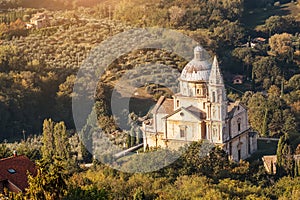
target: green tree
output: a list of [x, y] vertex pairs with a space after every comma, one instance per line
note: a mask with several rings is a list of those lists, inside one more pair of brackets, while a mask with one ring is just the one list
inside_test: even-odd
[[58, 200], [62, 199], [65, 194], [67, 190], [66, 175], [65, 177], [64, 171], [63, 164], [62, 166], [61, 160], [54, 159], [53, 161], [45, 160], [43, 160], [37, 163], [37, 175], [35, 176], [28, 175], [28, 182], [29, 186], [27, 190], [26, 189], [26, 194], [29, 199], [36, 200]]
[[[258, 58], [253, 64], [253, 72], [257, 81], [257, 82], [261, 82], [267, 79], [274, 80], [272, 81], [273, 83], [275, 79], [279, 74], [280, 76], [280, 69], [276, 66], [276, 62], [274, 58], [272, 57], [258, 57]], [[268, 89], [267, 87], [266, 89]]]
[[136, 144], [137, 139], [136, 138], [136, 132], [133, 126], [130, 131], [131, 139], [131, 147], [135, 146]]
[[249, 109], [249, 120], [251, 125], [253, 129], [257, 131], [261, 134], [265, 134], [264, 127], [262, 126], [262, 122], [264, 122], [269, 119], [264, 117], [266, 117], [266, 112], [268, 109], [267, 100], [262, 93], [256, 93], [252, 95], [252, 96], [249, 100], [247, 105]]
[[70, 145], [68, 139], [69, 139], [68, 136], [64, 122], [60, 122], [56, 124], [55, 123], [54, 129], [54, 133], [53, 131], [55, 150], [55, 155], [64, 160], [68, 161], [70, 158]]
[[133, 200], [145, 200], [146, 198], [143, 190], [141, 189], [143, 188], [138, 188], [134, 194], [133, 196]]
[[2, 143], [1, 145], [0, 143], [0, 159], [5, 158], [12, 155], [12, 153], [10, 149], [8, 148], [6, 144]]
[[295, 18], [296, 17], [290, 16], [280, 16], [276, 15], [268, 18], [265, 22], [265, 24], [257, 27], [256, 30], [264, 33], [270, 37], [271, 36], [275, 33], [276, 33], [280, 34], [284, 32], [295, 33], [293, 32], [297, 31], [298, 23]]
[[60, 111], [59, 114], [61, 119], [65, 122], [68, 127], [74, 127], [73, 121], [72, 118], [72, 97], [74, 96], [73, 92], [73, 88], [76, 77], [73, 75], [71, 75], [66, 78], [65, 82], [59, 85], [59, 90], [56, 94], [56, 109]]
[[42, 153], [42, 158], [45, 160], [52, 160], [54, 155], [55, 155], [55, 151], [54, 136], [53, 134], [54, 130], [54, 122], [50, 119], [45, 119], [43, 125], [43, 134], [42, 141], [43, 145], [41, 149]]
[[143, 143], [143, 133], [139, 127], [137, 130], [137, 137], [136, 135], [137, 139], [137, 144], [139, 144]]
[[8, 72], [11, 70], [21, 69], [25, 67], [26, 65], [25, 59], [24, 58], [21, 54], [20, 50], [15, 46], [2, 45], [1, 47], [0, 45], [0, 72]]
[[246, 72], [245, 75], [251, 78], [252, 78], [251, 75], [250, 67], [254, 61], [253, 52], [252, 53], [252, 48], [248, 47], [247, 48], [241, 47], [237, 47], [239, 48], [235, 48], [232, 52], [232, 56], [241, 61], [244, 67], [245, 68], [241, 70], [244, 72]]
[[288, 175], [293, 176], [294, 170], [294, 161], [292, 153], [289, 139], [289, 136], [286, 132], [282, 137], [281, 135], [279, 142], [278, 141], [277, 153], [276, 174], [279, 176]]
[[131, 136], [128, 132], [127, 136], [126, 143], [127, 148], [130, 148], [132, 143], [131, 142]]
[[71, 157], [69, 140], [65, 124], [64, 125], [64, 122], [55, 123], [50, 119], [44, 121], [43, 130], [43, 136], [42, 140], [43, 144], [41, 151], [42, 151], [42, 158], [45, 160], [53, 161], [55, 159], [61, 159], [65, 169], [66, 169], [65, 173], [71, 173], [76, 169], [75, 166], [75, 160]]
[[203, 141], [204, 142], [194, 142], [188, 147], [187, 151], [183, 153], [180, 159], [178, 164], [181, 165], [181, 174], [185, 175], [196, 174], [204, 175], [208, 177], [216, 180], [227, 176], [230, 166], [230, 162], [228, 156], [226, 152], [217, 147], [214, 147], [214, 145]]
[[283, 60], [287, 61], [291, 61], [293, 58], [293, 50], [294, 52], [292, 45], [292, 35], [287, 33], [283, 33], [281, 34], [276, 34], [272, 36], [269, 40], [270, 47], [273, 54]]
[[275, 183], [275, 185], [271, 188], [270, 193], [275, 196], [276, 199], [286, 199], [295, 200], [299, 199], [299, 193], [300, 177], [292, 178], [294, 177], [283, 177]]

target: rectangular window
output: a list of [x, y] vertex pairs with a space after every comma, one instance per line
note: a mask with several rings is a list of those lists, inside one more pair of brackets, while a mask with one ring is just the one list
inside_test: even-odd
[[250, 137], [248, 135], [248, 154], [251, 154], [251, 146]]
[[213, 130], [213, 138], [217, 138], [218, 136], [217, 132], [217, 128], [214, 127]]
[[186, 134], [186, 127], [184, 126], [180, 126], [180, 138], [185, 138]]
[[241, 150], [238, 150], [238, 161], [240, 161], [241, 157]]
[[233, 155], [232, 154], [232, 143], [230, 141], [229, 146], [229, 156]]
[[180, 103], [178, 99], [176, 102], [177, 109], [180, 105]]
[[241, 119], [240, 117], [237, 121], [238, 127], [238, 132], [242, 131], [241, 130]]
[[205, 103], [203, 103], [203, 109], [205, 109]]

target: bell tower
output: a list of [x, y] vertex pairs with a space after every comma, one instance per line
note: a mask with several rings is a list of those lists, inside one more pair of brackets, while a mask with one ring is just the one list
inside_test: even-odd
[[223, 138], [225, 127], [225, 121], [227, 113], [227, 100], [225, 87], [223, 79], [216, 56], [215, 55], [210, 74], [208, 86], [209, 94], [209, 100], [210, 104], [209, 113], [210, 113], [209, 118], [210, 124], [208, 128], [210, 133], [211, 138], [212, 142], [217, 143], [221, 143], [223, 142]]

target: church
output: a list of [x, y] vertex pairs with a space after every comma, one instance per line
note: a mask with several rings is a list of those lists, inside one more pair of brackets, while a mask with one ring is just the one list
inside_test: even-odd
[[151, 111], [151, 117], [143, 122], [142, 128], [144, 140], [144, 149], [151, 147], [177, 149], [194, 141], [206, 140], [220, 147], [228, 153], [230, 159], [237, 161], [248, 158], [257, 148], [257, 135], [252, 130], [248, 122], [247, 108], [239, 101], [233, 102], [227, 98], [225, 87], [223, 79], [216, 56], [215, 56], [212, 64], [205, 54], [205, 50], [201, 46], [197, 46], [194, 50], [194, 58], [186, 65], [181, 74], [179, 80], [179, 93], [175, 94], [172, 99], [166, 98], [162, 96]]

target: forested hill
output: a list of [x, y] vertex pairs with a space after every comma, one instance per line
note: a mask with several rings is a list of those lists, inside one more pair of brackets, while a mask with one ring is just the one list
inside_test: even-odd
[[[11, 156], [14, 149], [35, 161], [39, 169], [37, 177], [29, 177], [29, 187], [26, 193], [10, 194], [8, 199], [58, 200], [113, 199], [236, 199], [299, 199], [300, 173], [300, 163], [295, 162], [294, 155], [300, 155], [300, 83], [300, 1], [278, 0], [0, 0], [0, 159]], [[94, 159], [91, 168], [79, 167], [78, 162], [92, 163], [92, 155], [87, 151], [76, 133], [72, 113], [72, 97], [79, 97], [72, 91], [78, 69], [84, 62], [91, 66], [100, 60], [89, 56], [90, 51], [111, 37], [136, 27], [141, 28], [153, 26], [176, 30], [196, 40], [212, 55], [217, 55], [226, 86], [228, 98], [240, 101], [248, 107], [249, 122], [259, 136], [279, 138], [279, 142], [259, 140], [257, 152], [248, 161], [232, 162], [224, 150], [212, 148], [210, 152], [202, 157], [201, 149], [206, 148], [203, 141], [195, 142], [173, 164], [158, 171], [144, 174], [131, 174], [120, 172], [98, 161], [106, 161], [114, 166], [124, 164], [125, 169], [132, 169], [133, 164], [138, 169], [156, 165], [156, 159], [149, 159], [143, 150], [115, 161], [107, 146], [97, 144], [93, 147], [102, 147], [108, 150], [101, 160]], [[105, 134], [113, 143], [124, 149], [142, 143], [141, 130], [136, 126], [152, 105], [162, 95], [172, 97], [162, 85], [177, 80], [166, 70], [160, 71], [163, 65], [179, 71], [189, 62], [173, 52], [156, 49], [138, 49], [116, 59], [108, 66], [95, 89], [95, 111], [89, 116], [83, 129], [85, 144], [91, 144]], [[115, 84], [126, 75], [130, 71], [130, 81], [146, 83], [134, 91], [135, 97], [122, 95], [122, 91], [129, 91], [125, 84], [121, 92], [113, 97], [119, 98], [129, 98], [129, 104], [137, 110], [131, 109], [129, 116], [127, 112], [120, 111], [120, 117], [112, 116], [110, 101]], [[267, 173], [260, 158], [264, 155], [276, 154], [277, 148], [276, 175], [271, 161], [270, 173]], [[42, 27], [36, 27], [29, 21], [39, 13], [45, 15], [48, 19]], [[107, 48], [106, 56], [118, 51], [124, 39]], [[160, 152], [159, 148], [148, 149], [163, 160], [170, 156]], [[138, 68], [145, 67], [145, 63], [154, 66], [149, 74]], [[146, 79], [148, 75], [161, 81], [162, 86]], [[93, 127], [97, 122], [103, 132], [94, 138], [97, 128]], [[242, 78], [243, 84], [232, 84], [237, 75]], [[126, 126], [122, 131], [117, 122], [122, 118]], [[90, 83], [88, 77], [77, 82], [84, 85]], [[0, 193], [0, 199], [7, 199]]]
[[[46, 9], [39, 9], [29, 8], [4, 10], [0, 13], [0, 39], [1, 45], [0, 54], [1, 58], [0, 63], [1, 92], [0, 105], [1, 114], [0, 129], [0, 139], [6, 138], [6, 134], [14, 134], [13, 139], [20, 138], [23, 129], [29, 134], [40, 133], [42, 122], [47, 117], [65, 121], [69, 128], [73, 128], [71, 108], [70, 104], [72, 88], [78, 68], [91, 49], [109, 37], [133, 27], [148, 27], [155, 26], [176, 29], [193, 38], [212, 54], [217, 54], [228, 89], [229, 97], [242, 100], [249, 108], [249, 117], [252, 127], [262, 135], [268, 136], [279, 137], [285, 132], [298, 133], [300, 116], [299, 101], [299, 71], [300, 55], [299, 22], [297, 16], [283, 10], [289, 7], [295, 10], [300, 7], [295, 3], [281, 5], [271, 0], [265, 1], [251, 0], [166, 0], [80, 1], [68, 1], [50, 0], [46, 1], [24, 0], [14, 1], [2, 0], [2, 6], [6, 3], [6, 7], [18, 7], [22, 5], [26, 7], [46, 7]], [[174, 55], [157, 52], [143, 51], [143, 55], [135, 52], [118, 59], [111, 65], [112, 75], [106, 80], [116, 80], [127, 70], [149, 61], [166, 63], [181, 70], [185, 63]], [[26, 29], [25, 25], [37, 12], [45, 12], [51, 19], [46, 27], [39, 29]], [[243, 85], [237, 86], [232, 85], [232, 77], [238, 74], [243, 75], [245, 81]], [[256, 37], [262, 37], [265, 42], [258, 44], [253, 49], [248, 46]], [[100, 3], [95, 6], [81, 7], [71, 5], [78, 5], [83, 2], [93, 4]], [[61, 7], [57, 10], [48, 10], [49, 6], [56, 6]], [[252, 21], [253, 28], [248, 25], [247, 21]], [[66, 6], [68, 10], [59, 10]], [[156, 97], [162, 94], [156, 93]]]

